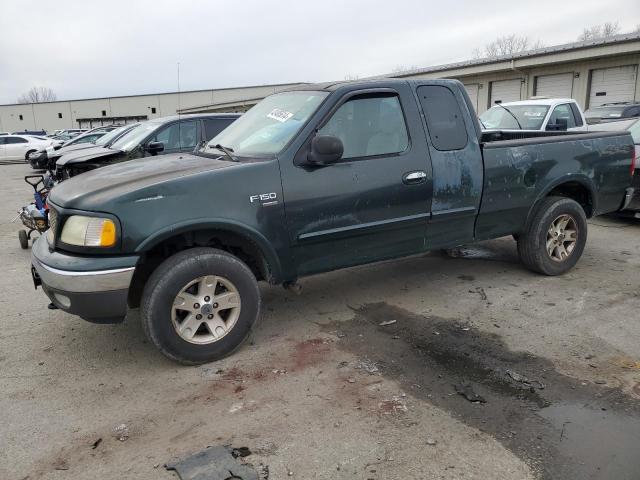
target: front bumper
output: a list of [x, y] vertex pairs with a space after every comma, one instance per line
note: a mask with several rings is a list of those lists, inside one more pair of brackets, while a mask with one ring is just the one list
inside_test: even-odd
[[83, 257], [49, 251], [46, 236], [41, 236], [34, 244], [32, 250], [32, 275], [35, 287], [41, 286], [53, 304], [62, 310], [94, 323], [116, 323], [123, 320], [126, 315], [128, 293], [138, 257]]
[[29, 155], [29, 162], [32, 168], [38, 170], [46, 168], [48, 163], [48, 156], [46, 150], [41, 152], [35, 152]]

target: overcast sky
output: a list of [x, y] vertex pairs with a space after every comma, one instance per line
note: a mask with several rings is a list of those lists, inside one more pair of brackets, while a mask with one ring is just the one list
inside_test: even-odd
[[452, 0], [442, 1], [412, 0], [325, 0], [319, 2], [264, 0], [111, 0], [105, 1], [22, 0], [2, 2], [0, 18], [0, 103], [14, 103], [20, 94], [37, 85], [51, 87], [61, 99], [69, 99], [177, 91], [177, 66], [180, 62], [180, 88], [186, 90], [303, 81], [338, 80], [387, 73], [399, 66], [428, 66], [470, 59], [473, 50], [501, 35], [516, 33], [551, 45], [575, 41], [583, 27], [609, 21], [618, 21], [623, 32], [630, 31], [640, 24], [640, 0], [564, 0], [494, 1]]

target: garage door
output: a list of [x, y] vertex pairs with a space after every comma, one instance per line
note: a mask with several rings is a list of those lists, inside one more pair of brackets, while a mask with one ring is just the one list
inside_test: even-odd
[[536, 76], [536, 81], [535, 96], [545, 96], [551, 98], [572, 98], [572, 90], [574, 73], [565, 73], [561, 74]]
[[517, 101], [521, 99], [521, 82], [520, 78], [515, 80], [495, 81], [491, 83], [491, 95], [490, 104], [493, 105], [497, 103], [503, 103], [513, 101]]
[[637, 71], [636, 65], [591, 70], [591, 83], [589, 95], [589, 107], [598, 106], [604, 103], [622, 102], [634, 100], [635, 86]]
[[468, 94], [476, 112], [478, 112], [478, 101], [479, 85], [477, 84], [465, 84], [464, 86]]

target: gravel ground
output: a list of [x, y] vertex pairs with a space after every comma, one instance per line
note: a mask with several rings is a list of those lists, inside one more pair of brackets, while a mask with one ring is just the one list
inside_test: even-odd
[[506, 238], [458, 249], [454, 258], [437, 253], [310, 277], [302, 281], [302, 296], [263, 284], [264, 314], [250, 341], [228, 359], [199, 367], [183, 367], [166, 360], [145, 340], [136, 310], [121, 325], [93, 325], [59, 311], [49, 311], [43, 292], [34, 290], [29, 273], [29, 252], [20, 249], [17, 238], [19, 223], [10, 223], [18, 207], [29, 199], [29, 188], [21, 179], [30, 170], [24, 165], [0, 165], [4, 182], [0, 192], [0, 251], [3, 274], [0, 280], [0, 308], [3, 313], [0, 335], [0, 478], [8, 480], [114, 478], [139, 479], [177, 479], [163, 464], [189, 456], [213, 444], [249, 448], [252, 454], [242, 459], [260, 469], [262, 478], [339, 479], [636, 479], [640, 468], [640, 328], [640, 221], [605, 218], [592, 219], [585, 255], [573, 271], [556, 279], [532, 274], [518, 262], [514, 241]]

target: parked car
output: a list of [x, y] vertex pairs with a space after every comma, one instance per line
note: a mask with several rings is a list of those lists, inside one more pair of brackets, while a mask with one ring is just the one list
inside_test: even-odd
[[97, 147], [102, 148], [108, 147], [119, 138], [135, 127], [138, 124], [130, 124], [122, 126], [117, 126], [106, 133], [101, 132], [83, 134], [90, 138], [93, 136], [95, 139], [88, 142], [76, 142], [79, 138], [72, 139], [61, 147], [57, 148], [52, 145], [43, 150], [32, 153], [28, 158], [33, 169], [43, 169], [48, 168], [55, 169], [55, 163], [63, 155], [81, 150], [86, 150]]
[[[233, 352], [248, 335], [259, 314], [261, 301], [257, 281], [288, 285], [306, 275], [509, 235], [517, 237], [519, 254], [527, 267], [545, 275], [559, 275], [574, 267], [584, 250], [587, 234], [586, 218], [624, 208], [631, 197], [632, 137], [627, 133], [563, 133], [543, 138], [522, 138], [522, 133], [502, 132], [508, 141], [493, 141], [494, 132], [483, 133], [463, 84], [454, 80], [382, 80], [307, 86], [267, 97], [200, 149], [116, 164], [55, 185], [49, 196], [51, 229], [32, 246], [32, 277], [58, 308], [93, 322], [121, 321], [129, 308], [140, 307], [143, 326], [148, 338], [168, 357], [191, 365], [218, 359]], [[160, 131], [157, 127], [142, 148], [154, 150]]]
[[589, 125], [588, 130], [594, 132], [619, 131], [627, 131], [631, 134], [635, 148], [635, 171], [633, 183], [634, 191], [634, 195], [630, 203], [624, 213], [629, 212], [636, 218], [640, 218], [640, 118], [631, 118], [633, 119], [622, 120]]
[[149, 156], [154, 156], [162, 154], [191, 151], [200, 143], [206, 142], [225, 128], [238, 118], [240, 114], [201, 114], [164, 117], [146, 121], [141, 123], [106, 148], [86, 150], [64, 154], [56, 163], [56, 179], [60, 181], [84, 172], [113, 163]]
[[46, 136], [47, 132], [44, 130], [26, 130], [26, 129], [23, 131], [19, 131], [13, 132], [13, 135], [29, 135]]
[[53, 141], [53, 145], [59, 148], [60, 147], [72, 139], [80, 135], [82, 133], [78, 132], [73, 132], [69, 133], [62, 133], [58, 135], [51, 137]]
[[0, 132], [0, 136], [6, 135], [10, 135], [10, 133], [8, 132]]
[[572, 99], [533, 99], [520, 101], [500, 103], [495, 105], [480, 115], [480, 122], [485, 130], [549, 131], [565, 131], [572, 128], [581, 127], [586, 124], [583, 113], [576, 101]]
[[41, 137], [37, 137], [29, 135], [4, 135], [0, 137], [0, 160], [21, 160], [28, 161], [28, 156], [30, 153], [46, 147], [51, 144], [51, 140]]
[[617, 102], [613, 103], [607, 103], [594, 107], [588, 109], [585, 113], [587, 123], [592, 124], [606, 122], [615, 121], [627, 118], [633, 118], [640, 117], [640, 103], [634, 102]]

